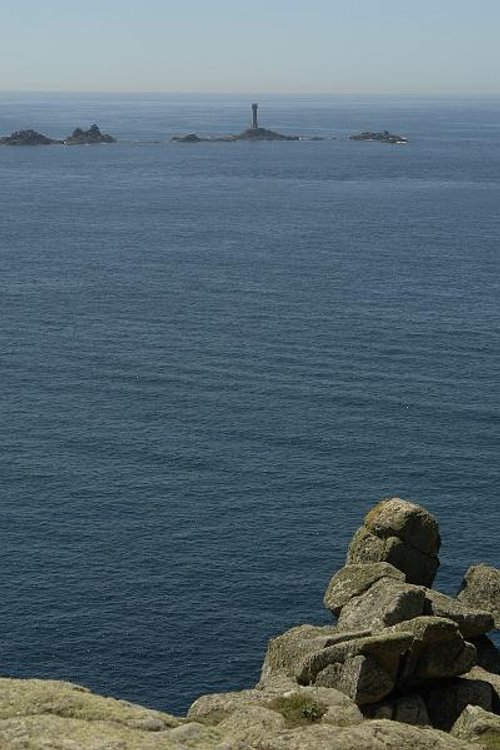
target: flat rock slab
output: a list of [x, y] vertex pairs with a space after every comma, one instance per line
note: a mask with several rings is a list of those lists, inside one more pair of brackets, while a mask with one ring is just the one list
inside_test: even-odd
[[377, 581], [384, 578], [390, 578], [405, 582], [405, 576], [403, 572], [386, 562], [371, 563], [347, 565], [333, 576], [325, 592], [324, 601], [325, 607], [337, 615], [340, 611], [350, 600], [366, 591]]
[[473, 638], [485, 634], [494, 628], [494, 619], [490, 612], [475, 609], [458, 600], [432, 589], [428, 589], [425, 597], [424, 614], [433, 615], [450, 619], [457, 623], [462, 634], [466, 638]]
[[392, 578], [383, 578], [378, 580], [364, 593], [350, 600], [342, 609], [338, 622], [338, 631], [346, 630], [353, 631], [364, 626], [376, 631], [403, 621], [409, 620], [423, 614], [425, 598], [425, 588], [408, 584]]

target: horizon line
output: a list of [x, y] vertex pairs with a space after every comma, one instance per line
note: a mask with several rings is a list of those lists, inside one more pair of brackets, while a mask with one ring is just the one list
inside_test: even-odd
[[300, 97], [323, 96], [396, 97], [414, 98], [418, 97], [475, 98], [500, 98], [500, 92], [486, 92], [468, 91], [464, 92], [442, 91], [431, 91], [407, 92], [403, 91], [383, 92], [353, 91], [281, 91], [235, 90], [221, 91], [215, 90], [207, 91], [185, 90], [151, 89], [142, 90], [132, 89], [26, 89], [0, 89], [0, 94], [72, 94], [107, 95], [111, 94], [122, 95], [170, 95], [203, 96], [292, 96]]

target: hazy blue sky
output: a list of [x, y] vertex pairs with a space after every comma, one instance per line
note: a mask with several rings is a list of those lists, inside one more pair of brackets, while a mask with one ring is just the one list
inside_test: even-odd
[[423, 93], [500, 93], [500, 0], [119, 0], [23, 0], [19, 2], [0, 0], [2, 7], [0, 33], [0, 90], [151, 91]]

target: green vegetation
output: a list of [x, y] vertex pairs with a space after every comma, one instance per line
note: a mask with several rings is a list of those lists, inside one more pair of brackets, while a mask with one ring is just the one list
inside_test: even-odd
[[269, 707], [273, 710], [277, 711], [283, 715], [288, 726], [291, 727], [303, 726], [320, 721], [326, 712], [328, 708], [323, 704], [299, 693], [295, 693], [289, 696], [281, 696], [275, 699]]

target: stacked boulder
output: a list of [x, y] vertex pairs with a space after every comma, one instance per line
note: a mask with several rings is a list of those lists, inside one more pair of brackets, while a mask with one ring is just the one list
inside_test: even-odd
[[482, 565], [468, 570], [459, 597], [453, 598], [431, 588], [439, 565], [440, 534], [435, 518], [423, 508], [400, 498], [382, 500], [367, 515], [362, 526], [354, 535], [348, 551], [346, 565], [332, 577], [325, 593], [324, 604], [337, 619], [337, 624], [325, 627], [299, 626], [272, 640], [269, 645], [259, 685], [264, 690], [289, 680], [291, 684], [339, 691], [352, 699], [366, 718], [387, 719], [450, 731], [457, 721], [456, 735], [463, 737], [470, 712], [475, 718], [481, 710], [479, 725], [497, 726], [500, 749], [500, 652], [486, 634], [500, 624], [500, 570]]
[[384, 500], [371, 510], [350, 544], [346, 564], [330, 581], [323, 600], [338, 622], [326, 626], [300, 625], [270, 641], [259, 684], [253, 689], [201, 696], [194, 702], [185, 718], [149, 710], [120, 701], [96, 696], [78, 686], [41, 680], [0, 679], [0, 750], [108, 750], [327, 750], [500, 750], [500, 651], [485, 633], [500, 625], [500, 570], [482, 564], [469, 569], [456, 599], [431, 588], [439, 563], [439, 531], [435, 519], [423, 508], [398, 498]]

